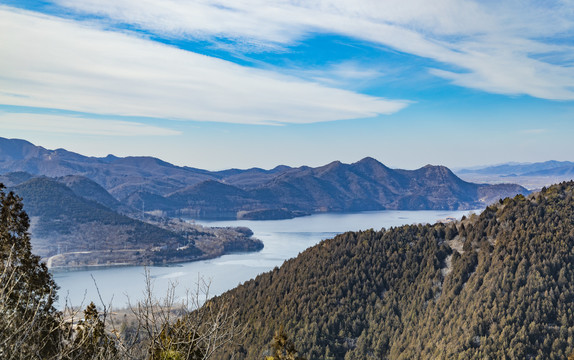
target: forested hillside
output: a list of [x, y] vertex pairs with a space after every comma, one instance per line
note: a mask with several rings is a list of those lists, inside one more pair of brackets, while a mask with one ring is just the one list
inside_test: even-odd
[[[169, 259], [164, 253], [170, 249], [174, 250], [183, 246], [188, 246], [186, 253], [187, 259], [194, 259], [202, 256], [202, 251], [196, 248], [194, 241], [183, 234], [179, 234], [120, 214], [95, 201], [78, 196], [72, 189], [54, 179], [39, 177], [28, 180], [12, 189], [24, 199], [24, 208], [32, 219], [34, 237], [33, 241], [35, 253], [45, 257], [59, 255], [49, 264], [58, 266], [103, 264], [110, 263], [149, 263], [156, 259]], [[159, 251], [151, 251], [154, 247]], [[96, 190], [90, 194], [97, 194]]]
[[556, 185], [525, 198], [521, 195], [498, 202], [481, 213], [451, 224], [415, 225], [396, 228], [346, 233], [322, 242], [275, 269], [228, 292], [216, 300], [231, 303], [248, 329], [242, 347], [230, 349], [220, 358], [231, 358], [262, 359], [268, 352], [273, 334], [282, 324], [302, 356], [312, 359], [566, 359], [574, 350], [574, 182]]
[[[253, 233], [247, 228], [210, 228], [180, 220], [146, 216], [122, 205], [98, 184], [84, 177], [78, 176], [67, 176], [59, 178], [37, 177], [22, 172], [0, 175], [0, 183], [6, 183], [10, 189], [23, 198], [24, 210], [30, 215], [32, 239], [35, 254], [43, 257], [50, 267], [98, 266], [120, 264], [124, 265], [170, 263], [210, 258], [237, 251], [259, 251], [263, 246], [262, 242], [252, 237]], [[138, 215], [139, 219], [128, 216]]]

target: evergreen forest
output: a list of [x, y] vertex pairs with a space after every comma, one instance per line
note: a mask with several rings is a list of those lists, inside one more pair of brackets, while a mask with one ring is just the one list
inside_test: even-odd
[[275, 330], [283, 326], [302, 356], [312, 359], [566, 359], [574, 350], [574, 182], [553, 185], [527, 197], [520, 195], [502, 200], [476, 215], [449, 224], [415, 225], [386, 229], [344, 233], [309, 249], [275, 269], [224, 294], [218, 301], [229, 303], [237, 310], [241, 321], [248, 324], [243, 346], [229, 349], [221, 358], [261, 359]]

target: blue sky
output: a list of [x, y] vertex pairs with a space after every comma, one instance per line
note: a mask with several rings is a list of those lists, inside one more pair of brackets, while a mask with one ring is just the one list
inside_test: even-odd
[[394, 168], [416, 168], [429, 163], [459, 167], [515, 161], [574, 160], [574, 19], [574, 1], [545, 1], [389, 0], [385, 1], [191, 0], [56, 0], [52, 1], [0, 0], [0, 136], [25, 139], [47, 148], [64, 148], [87, 155], [154, 156], [176, 164], [208, 169], [261, 167], [270, 168], [280, 164], [318, 166], [334, 160], [353, 162], [369, 155]]

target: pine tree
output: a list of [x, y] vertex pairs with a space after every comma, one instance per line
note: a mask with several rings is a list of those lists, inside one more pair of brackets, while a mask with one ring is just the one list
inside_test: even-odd
[[57, 356], [61, 342], [59, 341], [62, 331], [60, 324], [59, 312], [55, 309], [54, 304], [57, 299], [56, 291], [57, 287], [45, 264], [40, 262], [40, 258], [32, 254], [29, 233], [29, 219], [23, 208], [22, 199], [12, 192], [6, 193], [4, 185], [0, 184], [0, 335], [0, 359], [46, 359]]
[[273, 350], [273, 356], [266, 357], [266, 360], [306, 360], [303, 358], [298, 356], [294, 344], [288, 337], [284, 330], [283, 324], [281, 325], [279, 331], [276, 331], [271, 345]]
[[74, 342], [70, 356], [70, 359], [104, 359], [117, 358], [118, 351], [113, 337], [106, 330], [105, 323], [101, 318], [93, 302], [91, 302], [84, 311], [84, 318], [78, 322], [75, 333]]
[[197, 333], [197, 329], [183, 321], [179, 319], [173, 324], [165, 323], [153, 348], [151, 352], [150, 360], [202, 360], [206, 358], [204, 351], [198, 343], [199, 334]]

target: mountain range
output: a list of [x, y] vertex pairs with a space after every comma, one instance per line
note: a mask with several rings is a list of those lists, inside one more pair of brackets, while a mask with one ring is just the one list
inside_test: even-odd
[[346, 164], [336, 161], [321, 167], [297, 167], [279, 166], [270, 170], [255, 168], [245, 170], [233, 169], [215, 172], [189, 167], [180, 167], [152, 157], [130, 157], [122, 158], [111, 155], [102, 158], [88, 157], [62, 149], [48, 150], [23, 140], [0, 138], [0, 173], [20, 172], [50, 177], [81, 176], [97, 183], [118, 201], [120, 206], [156, 215], [185, 217], [203, 219], [261, 219], [284, 218], [321, 212], [348, 212], [391, 209], [417, 210], [430, 209], [471, 209], [482, 208], [492, 201], [519, 193], [528, 194], [527, 190], [521, 186], [510, 184], [489, 185], [464, 182], [445, 167], [428, 165], [416, 170], [391, 169], [372, 158], [366, 158], [352, 164]]

